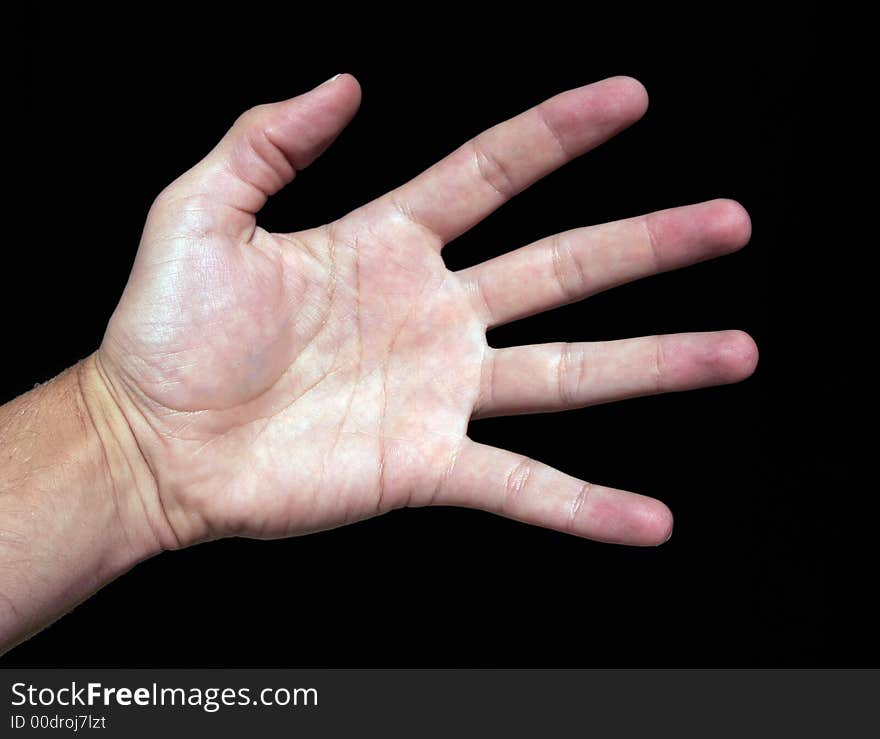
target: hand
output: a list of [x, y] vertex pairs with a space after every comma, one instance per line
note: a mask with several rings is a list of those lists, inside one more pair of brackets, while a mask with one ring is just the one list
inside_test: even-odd
[[486, 343], [485, 330], [640, 277], [732, 251], [748, 241], [751, 223], [742, 207], [731, 201], [715, 201], [560, 234], [456, 273], [445, 267], [440, 250], [523, 188], [639, 119], [648, 104], [644, 88], [631, 78], [614, 78], [561, 94], [475, 138], [409, 183], [325, 226], [293, 234], [268, 233], [257, 225], [256, 215], [265, 202], [322, 152], [354, 115], [361, 95], [355, 78], [344, 74], [297, 98], [252, 109], [241, 117], [212, 152], [162, 192], [152, 206], [130, 279], [92, 366], [129, 424], [150, 483], [137, 486], [149, 528], [164, 549], [229, 535], [283, 537], [333, 527], [402, 507], [436, 504], [470, 506], [594, 539], [632, 544], [658, 544], [670, 537], [672, 521], [668, 508], [651, 498], [584, 482], [514, 453], [475, 443], [466, 434], [471, 417], [573, 408], [651, 393], [673, 391], [741, 380], [753, 371], [758, 356], [753, 341], [741, 332], [689, 334], [584, 344], [550, 344], [493, 350]]

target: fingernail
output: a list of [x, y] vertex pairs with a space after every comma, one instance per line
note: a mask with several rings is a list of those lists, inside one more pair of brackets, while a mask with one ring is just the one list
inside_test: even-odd
[[341, 73], [338, 73], [318, 86], [322, 86], [330, 83], [334, 81], [341, 76]]

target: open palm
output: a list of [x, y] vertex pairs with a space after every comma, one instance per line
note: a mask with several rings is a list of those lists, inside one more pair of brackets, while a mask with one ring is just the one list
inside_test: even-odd
[[742, 247], [749, 237], [749, 218], [736, 202], [715, 201], [557, 235], [457, 273], [446, 269], [440, 249], [526, 186], [635, 121], [647, 106], [644, 89], [630, 78], [615, 78], [564, 93], [475, 138], [411, 182], [327, 225], [295, 234], [270, 234], [255, 224], [262, 204], [322, 152], [353, 116], [361, 95], [354, 77], [343, 75], [290, 101], [258, 107], [243, 115], [210, 155], [164, 190], [151, 209], [132, 275], [98, 352], [98, 364], [127, 418], [157, 482], [151, 509], [162, 512], [153, 523], [168, 547], [226, 535], [281, 537], [332, 527], [407, 505], [467, 505], [595, 539], [637, 544], [659, 543], [669, 537], [672, 516], [662, 503], [643, 496], [589, 484], [519, 455], [473, 442], [466, 435], [473, 417], [579, 407], [638, 395], [742, 380], [757, 362], [755, 344], [742, 332], [691, 334], [587, 344], [549, 344], [498, 350], [486, 345], [486, 329], [636, 278]]

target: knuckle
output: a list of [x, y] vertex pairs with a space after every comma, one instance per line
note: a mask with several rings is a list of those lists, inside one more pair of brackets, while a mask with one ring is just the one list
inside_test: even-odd
[[656, 232], [652, 214], [643, 218], [642, 222], [645, 234], [645, 239], [654, 268], [654, 272], [660, 272], [666, 270], [666, 264], [662, 254], [658, 237]]
[[479, 388], [472, 412], [474, 416], [478, 416], [493, 406], [493, 396], [496, 366], [496, 354], [487, 344], [484, 349], [484, 354], [481, 362]]
[[572, 158], [572, 153], [569, 151], [564, 138], [558, 129], [551, 121], [548, 115], [547, 111], [543, 105], [538, 105], [537, 110], [538, 118], [544, 128], [558, 147], [563, 157], [567, 159]]
[[269, 104], [258, 104], [249, 108], [240, 114], [236, 120], [236, 124], [241, 124], [247, 126], [249, 126], [262, 119], [265, 115], [266, 110], [270, 107]]
[[574, 344], [566, 342], [561, 344], [556, 365], [557, 393], [560, 405], [564, 407], [572, 407], [578, 405], [582, 392], [585, 360]]
[[478, 175], [485, 182], [503, 198], [508, 199], [517, 193], [517, 188], [507, 168], [500, 158], [478, 139], [472, 141], [471, 146], [474, 160]]
[[653, 366], [652, 370], [655, 389], [657, 393], [663, 393], [666, 385], [666, 371], [663, 341], [662, 336], [657, 336], [654, 340]]
[[550, 248], [554, 278], [564, 299], [568, 302], [573, 302], [581, 298], [586, 290], [586, 276], [580, 262], [577, 258], [570, 242], [563, 234], [557, 234], [551, 237]]
[[591, 483], [584, 481], [579, 487], [573, 498], [569, 509], [568, 522], [568, 528], [570, 532], [576, 532], [578, 529], [578, 522], [583, 514], [584, 506], [592, 491], [593, 487]]
[[526, 457], [522, 457], [513, 467], [508, 474], [505, 481], [504, 490], [504, 497], [499, 508], [503, 511], [509, 511], [514, 506], [516, 501], [526, 487], [534, 469], [534, 461]]

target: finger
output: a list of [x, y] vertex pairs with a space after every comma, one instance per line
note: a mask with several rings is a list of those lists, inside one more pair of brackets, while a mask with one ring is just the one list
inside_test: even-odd
[[204, 159], [169, 186], [163, 195], [171, 200], [195, 195], [207, 197], [211, 204], [226, 208], [224, 224], [234, 229], [253, 230], [255, 221], [253, 217], [263, 206], [268, 198], [294, 179], [297, 171], [306, 167], [327, 148], [354, 116], [360, 101], [360, 86], [352, 75], [338, 75], [308, 92], [285, 101], [256, 106], [241, 115], [220, 142]]
[[672, 530], [672, 516], [665, 504], [649, 497], [585, 482], [527, 457], [466, 439], [458, 454], [444, 483], [438, 490], [431, 503], [478, 508], [524, 522], [600, 541], [637, 545], [656, 545], [668, 540]]
[[562, 93], [511, 119], [480, 134], [414, 179], [367, 206], [382, 217], [409, 222], [429, 232], [436, 240], [438, 248], [470, 228], [514, 195], [573, 158], [595, 147], [641, 117], [647, 108], [647, 95], [641, 83], [629, 77], [616, 77]]
[[753, 373], [759, 353], [752, 338], [740, 331], [675, 334], [596, 343], [551, 343], [493, 350], [486, 356], [490, 366], [483, 370], [485, 382], [473, 416], [480, 417], [571, 409], [645, 395], [686, 390], [741, 381]]
[[736, 201], [720, 199], [693, 205], [654, 212], [648, 215], [570, 231], [555, 235], [458, 272], [489, 328], [585, 298], [612, 287], [656, 273], [671, 270], [735, 251], [747, 243], [751, 233], [750, 219], [744, 208]]

